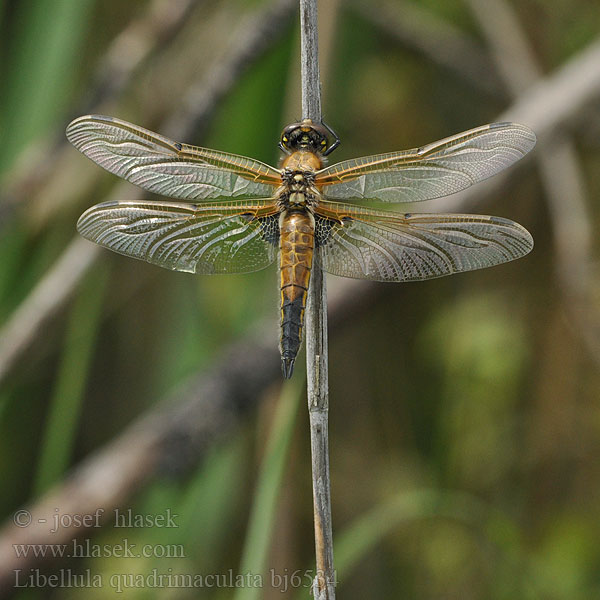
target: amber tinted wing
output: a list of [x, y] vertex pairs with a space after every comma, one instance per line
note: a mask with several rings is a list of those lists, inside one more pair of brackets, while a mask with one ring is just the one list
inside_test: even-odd
[[203, 274], [252, 272], [267, 267], [276, 259], [278, 248], [278, 209], [271, 199], [260, 201], [246, 201], [242, 203], [202, 203], [197, 205], [177, 202], [148, 202], [138, 201], [108, 202], [91, 207], [80, 218], [77, 225], [79, 232], [85, 237], [116, 252], [152, 263], [173, 270]]
[[492, 266], [524, 256], [533, 248], [533, 240], [528, 231], [515, 222], [498, 217], [458, 214], [406, 214], [378, 211], [339, 203], [321, 202], [315, 215], [317, 256], [324, 271], [340, 276], [381, 281], [401, 281], [422, 280]]
[[66, 132], [67, 137], [76, 148], [103, 168], [151, 192], [174, 198], [189, 200], [244, 197], [265, 197], [273, 195], [273, 186], [281, 184], [280, 171], [256, 160], [223, 152], [181, 144], [165, 137], [119, 119], [97, 115], [91, 115], [78, 118], [68, 125]]
[[527, 127], [512, 123], [492, 123], [416, 149], [354, 159], [332, 165], [318, 172], [316, 179], [317, 185], [324, 186], [323, 193], [331, 199], [368, 199], [392, 202], [410, 202], [431, 199], [455, 193], [495, 174], [517, 161], [534, 147], [536, 139], [534, 133]]

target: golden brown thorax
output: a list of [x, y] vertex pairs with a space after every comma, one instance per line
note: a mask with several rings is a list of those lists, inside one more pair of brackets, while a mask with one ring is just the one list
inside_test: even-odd
[[294, 171], [306, 171], [315, 172], [322, 168], [323, 162], [321, 158], [315, 153], [307, 151], [299, 150], [285, 157], [282, 163], [282, 168]]

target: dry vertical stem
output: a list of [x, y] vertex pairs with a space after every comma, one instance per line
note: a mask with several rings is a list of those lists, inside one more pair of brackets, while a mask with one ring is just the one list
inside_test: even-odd
[[[328, 440], [328, 383], [326, 291], [322, 272], [316, 260], [313, 266], [306, 313], [306, 339], [309, 417], [310, 421], [316, 558], [316, 576], [313, 583], [313, 594], [316, 599], [331, 600], [335, 599], [335, 580], [333, 562]], [[302, 104], [303, 117], [321, 123], [320, 83], [318, 57], [317, 0], [300, 0]]]

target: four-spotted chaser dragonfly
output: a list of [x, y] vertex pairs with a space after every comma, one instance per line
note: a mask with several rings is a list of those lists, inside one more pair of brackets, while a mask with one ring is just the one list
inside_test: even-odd
[[242, 273], [263, 269], [279, 258], [281, 307], [281, 351], [283, 375], [289, 379], [300, 346], [306, 300], [313, 260], [327, 273], [352, 278], [399, 282], [425, 279], [492, 266], [524, 256], [534, 247], [532, 237], [522, 226], [505, 218], [463, 214], [405, 214], [375, 210], [365, 205], [365, 201], [416, 202], [449, 195], [496, 174], [524, 156], [535, 144], [535, 134], [525, 126], [507, 122], [490, 124], [411, 150], [368, 156], [325, 166], [325, 158], [340, 142], [330, 129], [307, 119], [284, 128], [279, 145], [285, 154], [279, 169], [246, 157], [183, 144], [124, 121], [106, 116], [91, 115], [78, 118], [67, 127], [67, 136], [76, 148], [102, 167], [148, 191], [179, 200], [106, 202], [92, 207], [80, 217], [77, 227], [83, 236], [114, 251], [173, 270], [196, 273]]

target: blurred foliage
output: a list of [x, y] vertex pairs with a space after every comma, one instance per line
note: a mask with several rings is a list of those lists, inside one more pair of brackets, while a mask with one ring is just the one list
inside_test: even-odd
[[[339, 594], [345, 598], [383, 597], [487, 599], [532, 598], [581, 600], [600, 596], [600, 374], [567, 315], [554, 273], [552, 228], [532, 168], [522, 168], [504, 192], [480, 210], [518, 220], [533, 233], [537, 247], [528, 258], [489, 270], [407, 285], [383, 284], [375, 302], [330, 337], [331, 459], [334, 526], [339, 545]], [[198, 277], [170, 272], [104, 252], [66, 308], [50, 321], [0, 386], [0, 510], [5, 519], [80, 460], [120, 433], [134, 418], [163, 399], [191, 374], [210, 366], [223, 347], [267, 318], [277, 345], [277, 277], [274, 269], [246, 276]], [[92, 543], [114, 545], [123, 541], [156, 547], [182, 544], [186, 557], [72, 559], [48, 568], [100, 573], [105, 582], [122, 573], [237, 573], [241, 562], [257, 567], [251, 556], [266, 544], [260, 535], [245, 539], [251, 512], [272, 535], [262, 598], [280, 597], [280, 591], [269, 586], [271, 573], [287, 578], [314, 568], [309, 442], [306, 419], [299, 418], [288, 446], [271, 446], [266, 439], [284, 439], [287, 424], [276, 418], [277, 391], [267, 397], [260, 411], [186, 477], [157, 479], [125, 508], [140, 514], [177, 513], [178, 528], [102, 529], [90, 537]], [[492, 120], [506, 106], [410, 50], [342, 3], [335, 17], [332, 53], [322, 57], [324, 117], [344, 141], [334, 159], [413, 147]], [[113, 38], [151, 6], [150, 0], [6, 0], [0, 3], [0, 171], [7, 181], [37, 143], [58, 135], [84, 104], [97, 67]], [[299, 94], [298, 32], [296, 25], [243, 75], [217, 110], [204, 137], [185, 140], [276, 163], [279, 130], [294, 118]], [[179, 35], [156, 50], [109, 111], [152, 129], [177, 106], [188, 84], [221, 58], [236, 23], [257, 4], [231, 1], [200, 3]], [[64, 199], [53, 204], [31, 197], [0, 223], [0, 324], [6, 322], [73, 237], [77, 214], [102, 198], [116, 181], [71, 151], [78, 177], [98, 177], [93, 197], [75, 197], [64, 180]], [[512, 1], [541, 61], [550, 72], [597, 36], [598, 6], [586, 0]], [[418, 4], [477, 40], [480, 35], [464, 3], [427, 0]], [[231, 597], [231, 588], [126, 590], [122, 598]], [[584, 135], [577, 138], [592, 199], [600, 193], [598, 140]], [[22, 590], [18, 598], [104, 598], [106, 589]], [[259, 477], [262, 460], [272, 476]], [[600, 227], [596, 205], [589, 209]]]

